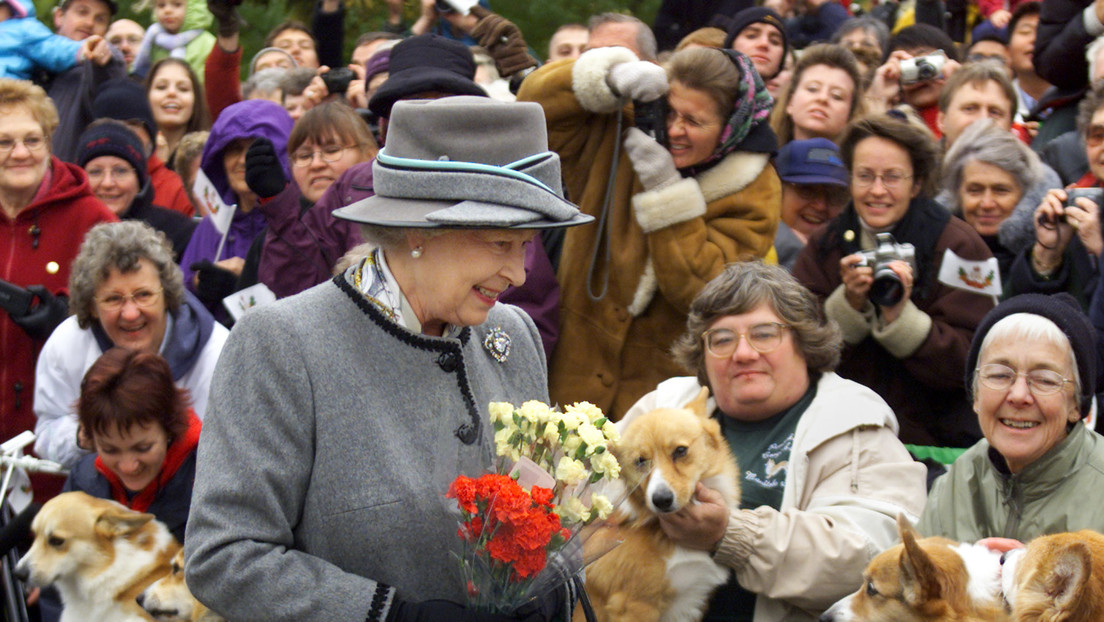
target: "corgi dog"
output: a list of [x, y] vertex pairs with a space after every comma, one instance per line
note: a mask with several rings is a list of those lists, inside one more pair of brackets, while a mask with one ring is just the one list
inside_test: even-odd
[[[632, 420], [622, 432], [622, 439], [615, 452], [622, 466], [622, 476], [631, 491], [625, 503], [629, 506], [620, 528], [623, 542], [586, 569], [586, 588], [598, 620], [614, 622], [690, 622], [700, 620], [712, 591], [727, 581], [730, 571], [714, 562], [709, 553], [676, 545], [662, 531], [656, 515], [676, 512], [692, 502], [698, 482], [720, 492], [731, 509], [737, 508], [740, 500], [737, 465], [717, 421], [710, 418], [706, 408], [709, 390], [703, 388], [697, 397], [683, 408], [656, 409]], [[576, 610], [576, 619], [582, 619], [580, 610]]]
[[170, 573], [162, 577], [146, 588], [138, 598], [138, 602], [157, 622], [225, 622], [224, 618], [211, 611], [194, 597], [185, 583], [184, 572], [185, 563], [183, 548], [176, 553], [172, 560]]
[[54, 584], [60, 593], [64, 607], [60, 622], [121, 622], [153, 620], [136, 602], [137, 596], [152, 582], [169, 572], [171, 559], [181, 547], [167, 528], [150, 514], [135, 512], [113, 501], [93, 497], [83, 492], [67, 492], [45, 503], [30, 525], [35, 537], [31, 547], [18, 563], [15, 570], [15, 576], [31, 586], [44, 587]]
[[1016, 549], [1006, 554], [1002, 577], [1005, 597], [1012, 610], [1012, 619], [1016, 622], [1087, 622], [1104, 620], [1104, 536], [1094, 531], [1084, 530], [1074, 533], [1063, 533], [1039, 537], [1032, 540], [1025, 549]]
[[877, 555], [868, 565], [864, 573], [863, 586], [855, 593], [838, 602], [820, 617], [821, 622], [865, 621], [870, 622], [915, 622], [923, 621], [990, 622], [1008, 620], [1001, 591], [1001, 554], [982, 545], [957, 543], [943, 538], [931, 537], [922, 539], [903, 515], [899, 515], [897, 522], [902, 542]]

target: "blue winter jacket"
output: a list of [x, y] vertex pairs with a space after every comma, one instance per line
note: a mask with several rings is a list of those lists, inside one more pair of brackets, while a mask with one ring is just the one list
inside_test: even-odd
[[53, 73], [59, 73], [75, 66], [78, 61], [77, 55], [83, 43], [53, 33], [35, 17], [36, 10], [33, 3], [28, 0], [0, 0], [11, 8], [13, 17], [0, 22], [0, 77], [27, 80], [33, 78], [35, 70], [43, 70]]

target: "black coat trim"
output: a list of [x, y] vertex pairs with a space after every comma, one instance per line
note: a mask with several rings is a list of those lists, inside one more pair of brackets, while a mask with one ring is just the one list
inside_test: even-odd
[[[388, 318], [347, 281], [343, 274], [334, 276], [333, 281], [341, 290], [347, 294], [362, 311], [387, 334], [407, 345], [428, 352], [440, 352], [439, 365], [448, 373], [455, 371], [459, 388], [471, 421], [462, 425], [453, 432], [465, 445], [472, 445], [480, 438], [482, 419], [470, 390], [463, 359], [462, 347], [466, 345], [471, 335], [471, 327], [464, 327], [458, 335], [459, 345], [451, 342], [420, 336], [402, 328]], [[450, 369], [444, 362], [450, 355], [455, 363]]]

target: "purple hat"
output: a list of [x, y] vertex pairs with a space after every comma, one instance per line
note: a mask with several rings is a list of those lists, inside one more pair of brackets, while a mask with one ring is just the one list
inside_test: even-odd
[[814, 138], [805, 140], [794, 140], [782, 147], [775, 160], [775, 167], [781, 181], [797, 184], [823, 184], [845, 187], [849, 186], [849, 174], [841, 159], [838, 146], [830, 140], [823, 138]]
[[365, 83], [369, 82], [373, 77], [381, 73], [388, 72], [390, 63], [390, 47], [376, 52], [365, 62], [366, 73], [365, 74]]

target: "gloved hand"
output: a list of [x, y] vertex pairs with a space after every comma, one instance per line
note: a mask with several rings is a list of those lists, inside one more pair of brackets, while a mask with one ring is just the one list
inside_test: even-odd
[[624, 149], [631, 162], [633, 167], [645, 190], [655, 190], [671, 184], [678, 181], [681, 177], [668, 150], [638, 128], [633, 127], [627, 130], [623, 142]]
[[236, 291], [238, 276], [231, 272], [217, 266], [210, 261], [204, 260], [190, 265], [190, 269], [197, 273], [198, 279], [196, 294], [201, 301], [208, 305], [217, 305], [226, 297], [232, 294]]
[[64, 296], [55, 296], [42, 285], [31, 285], [25, 288], [37, 297], [39, 304], [33, 306], [26, 314], [18, 317], [12, 316], [11, 319], [27, 334], [33, 339], [45, 341], [57, 326], [68, 317], [68, 298]]
[[665, 95], [668, 90], [668, 84], [666, 72], [662, 67], [647, 61], [634, 61], [613, 65], [609, 70], [606, 77], [606, 82], [613, 92], [623, 98], [639, 101], [653, 101]]
[[539, 65], [539, 61], [528, 53], [528, 47], [519, 28], [512, 22], [478, 5], [471, 7], [471, 14], [480, 19], [470, 33], [483, 47], [487, 49], [494, 60], [499, 74], [505, 79], [521, 70]]
[[282, 192], [288, 183], [286, 179], [274, 146], [268, 138], [261, 137], [254, 140], [246, 152], [246, 163], [245, 180], [250, 189], [260, 198], [270, 198]]
[[214, 17], [218, 23], [217, 34], [223, 37], [228, 37], [238, 33], [241, 25], [241, 19], [237, 12], [235, 7], [241, 3], [241, 0], [207, 0], [207, 6], [209, 11]]

